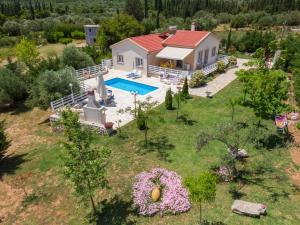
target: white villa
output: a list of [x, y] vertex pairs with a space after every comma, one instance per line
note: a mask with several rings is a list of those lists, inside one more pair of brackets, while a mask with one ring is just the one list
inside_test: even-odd
[[165, 67], [181, 71], [181, 75], [189, 75], [194, 71], [215, 63], [217, 61], [220, 42], [219, 38], [211, 32], [205, 31], [195, 31], [195, 24], [192, 23], [191, 30], [177, 30], [176, 26], [170, 27], [168, 31], [163, 33], [140, 36], [128, 38], [110, 46], [112, 50], [112, 54], [114, 69], [130, 72], [136, 70], [140, 70], [143, 75], [149, 76], [154, 73], [158, 73], [159, 68]]

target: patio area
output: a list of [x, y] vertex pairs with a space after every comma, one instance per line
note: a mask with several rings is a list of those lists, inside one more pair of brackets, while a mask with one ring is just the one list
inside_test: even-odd
[[[123, 90], [109, 86], [106, 86], [107, 89], [112, 91], [114, 98], [113, 103], [109, 105], [105, 106], [106, 110], [105, 112], [107, 120], [105, 121], [114, 123], [114, 128], [118, 125], [118, 121], [120, 121], [120, 127], [128, 123], [134, 119], [133, 116], [128, 113], [124, 113], [120, 114], [119, 111], [123, 109], [123, 110], [129, 107], [134, 109], [135, 105], [135, 97], [131, 92]], [[137, 79], [132, 79], [127, 77], [128, 72], [111, 69], [107, 74], [103, 76], [105, 82], [112, 79], [118, 78], [152, 86], [157, 87], [157, 89], [147, 94], [143, 95], [136, 95], [136, 101], [145, 101], [149, 97], [151, 97], [152, 101], [156, 101], [160, 104], [164, 102], [165, 98], [165, 94], [168, 88], [171, 88], [173, 92], [177, 92], [177, 86], [172, 84], [168, 85], [160, 82], [160, 78], [143, 76]], [[92, 78], [84, 81], [86, 88], [95, 88], [97, 85], [97, 78]], [[99, 96], [96, 92], [96, 100], [99, 100]]]

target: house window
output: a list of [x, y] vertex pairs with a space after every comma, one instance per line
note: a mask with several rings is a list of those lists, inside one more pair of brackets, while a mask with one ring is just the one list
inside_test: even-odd
[[212, 56], [213, 58], [216, 54], [216, 47], [213, 47], [212, 52]]
[[203, 52], [202, 49], [199, 53], [198, 51], [198, 64], [202, 64], [203, 56]]
[[135, 62], [136, 60], [136, 67], [143, 67], [143, 59], [141, 58], [136, 58]]
[[119, 64], [123, 64], [124, 63], [124, 59], [123, 55], [117, 55], [117, 63]]

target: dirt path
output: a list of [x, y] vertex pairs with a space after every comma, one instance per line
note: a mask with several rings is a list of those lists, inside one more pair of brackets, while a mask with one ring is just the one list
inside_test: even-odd
[[[295, 122], [291, 122], [289, 125], [289, 130], [293, 137], [294, 141], [294, 143], [290, 151], [291, 156], [292, 160], [295, 165], [300, 167], [300, 130], [296, 127], [296, 123]], [[295, 168], [294, 167], [289, 168], [288, 172], [294, 184], [300, 186], [300, 173], [299, 169]]]

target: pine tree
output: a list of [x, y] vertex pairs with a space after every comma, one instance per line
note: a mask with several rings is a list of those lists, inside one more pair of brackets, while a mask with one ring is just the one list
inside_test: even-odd
[[172, 93], [171, 89], [168, 89], [166, 93], [165, 100], [165, 106], [167, 110], [171, 110], [173, 109], [172, 98]]
[[187, 77], [185, 77], [184, 83], [182, 91], [182, 94], [184, 98], [189, 98], [189, 90]]

